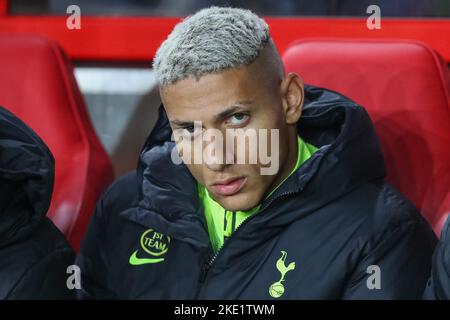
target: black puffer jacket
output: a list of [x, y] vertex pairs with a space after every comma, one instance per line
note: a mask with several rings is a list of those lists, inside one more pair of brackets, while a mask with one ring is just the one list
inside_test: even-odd
[[450, 300], [450, 218], [449, 216], [441, 232], [441, 237], [433, 255], [433, 259], [431, 276], [428, 282], [424, 295], [424, 299]]
[[69, 265], [73, 264], [74, 253], [62, 234], [46, 216], [52, 195], [54, 175], [54, 159], [47, 147], [42, 141], [30, 128], [8, 111], [0, 107], [0, 299], [73, 299], [74, 293], [68, 290], [66, 284], [67, 275], [66, 270]]
[[343, 96], [331, 91], [306, 86], [304, 111], [298, 123], [298, 135], [319, 149], [271, 195], [261, 203], [261, 210], [240, 225], [215, 256], [211, 248], [202, 207], [198, 200], [195, 181], [184, 165], [174, 165], [169, 158], [174, 142], [170, 142], [171, 132], [163, 108], [159, 119], [142, 152], [138, 170], [117, 181], [108, 189], [99, 202], [77, 261], [82, 270], [82, 290], [78, 293], [81, 298], [178, 299], [420, 299], [430, 272], [431, 258], [436, 239], [430, 228], [414, 207], [397, 191], [384, 182], [385, 172], [383, 158], [373, 126], [365, 110]]

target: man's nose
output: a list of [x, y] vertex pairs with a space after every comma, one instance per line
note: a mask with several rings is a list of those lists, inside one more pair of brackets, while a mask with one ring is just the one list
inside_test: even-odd
[[217, 171], [222, 171], [225, 167], [230, 165], [234, 163], [234, 153], [232, 149], [227, 147], [225, 141], [212, 140], [206, 147], [204, 154], [204, 160], [205, 164], [210, 170]]

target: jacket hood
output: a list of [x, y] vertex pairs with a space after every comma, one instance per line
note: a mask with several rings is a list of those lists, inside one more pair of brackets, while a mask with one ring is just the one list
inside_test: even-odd
[[0, 107], [0, 247], [4, 246], [22, 239], [32, 232], [35, 228], [45, 217], [50, 204], [53, 189], [54, 177], [54, 160], [51, 153], [43, 141], [24, 123], [4, 108]]
[[[265, 228], [276, 228], [291, 223], [305, 214], [309, 213], [361, 185], [370, 181], [383, 178], [385, 174], [384, 160], [374, 128], [366, 111], [351, 100], [333, 91], [311, 86], [305, 86], [305, 102], [302, 115], [297, 125], [298, 134], [307, 142], [319, 148], [300, 168], [297, 172], [292, 175], [269, 197], [262, 202], [261, 210], [255, 217], [253, 227], [260, 231]], [[171, 139], [171, 131], [166, 114], [161, 105], [157, 123], [148, 138], [143, 148], [138, 166], [137, 173], [141, 199], [146, 196], [146, 192], [142, 185], [145, 178], [143, 173], [148, 165], [145, 161], [145, 154], [156, 145], [162, 145]], [[265, 210], [278, 198], [301, 191], [301, 197], [297, 197], [296, 210]], [[170, 212], [170, 203], [164, 203], [159, 213], [164, 216], [166, 212]], [[169, 181], [172, 173], [166, 172]], [[183, 219], [171, 219], [174, 223]], [[183, 225], [187, 232], [186, 223]]]

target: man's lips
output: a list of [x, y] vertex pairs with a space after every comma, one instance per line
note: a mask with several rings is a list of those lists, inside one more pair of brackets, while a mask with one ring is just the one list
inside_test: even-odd
[[222, 196], [230, 196], [240, 191], [244, 185], [246, 181], [246, 177], [237, 177], [239, 178], [234, 178], [214, 183], [211, 187], [213, 192], [217, 195]]

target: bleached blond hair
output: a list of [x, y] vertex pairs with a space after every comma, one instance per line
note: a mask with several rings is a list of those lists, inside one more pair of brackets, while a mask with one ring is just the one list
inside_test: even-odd
[[275, 59], [282, 78], [284, 73], [284, 68], [278, 53], [269, 33], [269, 27], [265, 21], [249, 10], [225, 7], [212, 7], [201, 10], [177, 24], [166, 40], [162, 44], [158, 50], [153, 62], [153, 67], [160, 86], [172, 84], [179, 80], [189, 77], [199, 78], [203, 75], [248, 65], [252, 63], [266, 46], [272, 46], [275, 51]]

